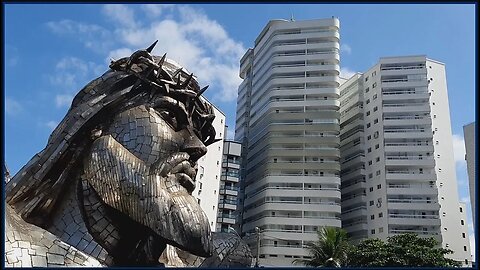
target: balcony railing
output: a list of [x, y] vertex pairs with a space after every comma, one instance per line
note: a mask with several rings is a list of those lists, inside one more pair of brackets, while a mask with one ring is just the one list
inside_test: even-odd
[[406, 133], [421, 132], [425, 132], [425, 129], [385, 129], [384, 132], [387, 133]]
[[396, 234], [413, 233], [421, 235], [439, 235], [439, 233], [434, 231], [428, 230], [430, 231], [416, 230], [406, 230], [396, 229], [393, 229], [389, 230], [389, 233]]
[[389, 160], [433, 160], [433, 157], [425, 157], [407, 156], [386, 156], [386, 159]]
[[437, 187], [435, 185], [427, 184], [389, 184], [388, 187], [391, 188], [433, 188]]
[[389, 217], [392, 218], [401, 218], [418, 219], [437, 219], [440, 217], [437, 215], [417, 215], [399, 214], [389, 214]]
[[436, 203], [438, 202], [433, 200], [419, 199], [387, 199], [388, 203], [428, 203], [428, 204], [432, 203]]
[[423, 69], [426, 67], [424, 66], [397, 66], [393, 67], [382, 67], [381, 70], [406, 70], [419, 69]]
[[237, 201], [236, 200], [220, 199], [219, 202], [221, 204], [227, 204], [236, 205], [237, 203]]

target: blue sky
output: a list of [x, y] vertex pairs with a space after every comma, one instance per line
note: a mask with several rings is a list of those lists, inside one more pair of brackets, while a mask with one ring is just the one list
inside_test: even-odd
[[[202, 86], [210, 83], [206, 96], [226, 114], [231, 133], [234, 129], [237, 85], [241, 82], [238, 76], [239, 59], [252, 44], [269, 19], [290, 19], [292, 15], [297, 20], [338, 17], [341, 25], [341, 68], [344, 75], [365, 71], [377, 62], [381, 56], [424, 55], [446, 64], [448, 88], [460, 200], [469, 202], [466, 166], [464, 160], [463, 125], [475, 121], [475, 30], [475, 6], [471, 4], [384, 5], [372, 4], [208, 4], [176, 5], [110, 5], [88, 4], [77, 5], [41, 4], [5, 4], [5, 59], [5, 159], [13, 175], [35, 154], [45, 147], [49, 135], [68, 110], [72, 97], [87, 83], [107, 70], [110, 57], [117, 59], [129, 55], [135, 50], [146, 47], [159, 38], [159, 43], [153, 52], [159, 55], [167, 52], [167, 56], [177, 61], [199, 77]], [[472, 212], [467, 211], [470, 225]]]

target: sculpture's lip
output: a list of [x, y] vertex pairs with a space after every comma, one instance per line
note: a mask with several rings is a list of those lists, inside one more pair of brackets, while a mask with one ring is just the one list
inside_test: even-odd
[[173, 167], [169, 173], [171, 174], [175, 174], [180, 185], [183, 186], [190, 194], [195, 188], [195, 184], [196, 170], [189, 160], [179, 160], [177, 164], [173, 166]]

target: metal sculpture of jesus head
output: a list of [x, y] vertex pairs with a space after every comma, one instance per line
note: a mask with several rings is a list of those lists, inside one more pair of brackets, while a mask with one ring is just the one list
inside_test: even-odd
[[[201, 96], [206, 87], [201, 90], [193, 74], [189, 74], [173, 61], [150, 54], [156, 42], [151, 46], [111, 63], [110, 70], [84, 87], [75, 97], [67, 114], [51, 135], [46, 148], [32, 158], [6, 185], [6, 201], [27, 222], [47, 228], [57, 205], [72, 186], [89, 233], [112, 257], [113, 265], [151, 265], [156, 261], [167, 243], [193, 254], [206, 257], [211, 255], [211, 234], [207, 217], [191, 194], [195, 187], [194, 181], [197, 169], [197, 160], [206, 153], [206, 146], [215, 142], [215, 131], [212, 124], [214, 118], [213, 109]], [[112, 238], [113, 233], [104, 228], [102, 218], [112, 227], [117, 236]]]

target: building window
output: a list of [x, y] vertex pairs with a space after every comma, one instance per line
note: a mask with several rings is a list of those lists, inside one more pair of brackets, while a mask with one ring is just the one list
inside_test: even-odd
[[375, 88], [377, 84], [376, 81], [374, 84], [373, 82], [372, 88]]
[[371, 124], [369, 123], [367, 123], [367, 128], [370, 128]]
[[462, 237], [465, 238], [466, 238], [466, 234], [464, 233], [462, 233]]
[[374, 133], [374, 138], [378, 138], [379, 134], [378, 130], [377, 132], [376, 130]]
[[379, 218], [383, 217], [383, 212], [381, 212], [378, 214]]
[[367, 176], [369, 176], [369, 179], [373, 178], [373, 174], [371, 173]]
[[[374, 94], [373, 96], [373, 100], [377, 99], [377, 94]], [[374, 83], [374, 85], [375, 85], [375, 84]]]
[[467, 246], [464, 246], [464, 251], [467, 251]]
[[368, 76], [366, 77], [365, 78], [365, 82], [367, 82], [369, 78]]
[[372, 77], [374, 77], [376, 75], [376, 71], [373, 71], [372, 73]]
[[377, 124], [378, 122], [378, 118], [374, 120], [374, 124]]
[[468, 260], [466, 258], [465, 260], [465, 264], [468, 264]]
[[436, 141], [436, 145], [439, 145], [439, 141]]
[[366, 114], [368, 117], [370, 115], [370, 111], [367, 111]]
[[435, 115], [434, 113], [433, 118], [436, 118], [436, 114]]
[[368, 135], [367, 138], [367, 140], [371, 140], [371, 135]]
[[383, 227], [380, 227], [378, 231], [380, 232], [378, 233], [383, 233]]
[[369, 104], [370, 103], [370, 99], [367, 99], [366, 102], [366, 104]]
[[377, 187], [377, 189], [381, 189], [381, 184], [378, 184]]
[[373, 109], [374, 113], [375, 112], [379, 109], [378, 108], [376, 105]]
[[365, 93], [368, 93], [369, 91], [369, 87], [367, 87], [365, 91]]
[[[448, 230], [445, 226], [444, 229], [445, 231], [449, 231]], [[448, 244], [447, 243], [447, 245], [448, 245]]]
[[370, 160], [368, 163], [368, 165], [372, 165], [372, 161]]
[[465, 225], [465, 224], [464, 220], [461, 220], [461, 225]]
[[375, 234], [375, 229], [372, 229], [371, 232], [372, 235]]
[[372, 199], [369, 203], [370, 206], [373, 206], [374, 205], [374, 201]]
[[371, 147], [366, 150], [368, 151], [366, 152], [371, 153], [372, 150]]
[[370, 216], [371, 220], [374, 220], [375, 216], [373, 215]]
[[376, 162], [379, 162], [380, 161], [380, 157], [377, 157], [376, 160]]
[[379, 170], [376, 171], [376, 176], [379, 176], [381, 173], [381, 171]]
[[375, 149], [378, 149], [379, 148], [379, 144], [376, 144], [375, 147]]
[[461, 213], [462, 211], [463, 213], [463, 208], [462, 207], [459, 208]]
[[374, 188], [372, 187], [370, 187], [369, 191], [372, 192], [373, 192]]

